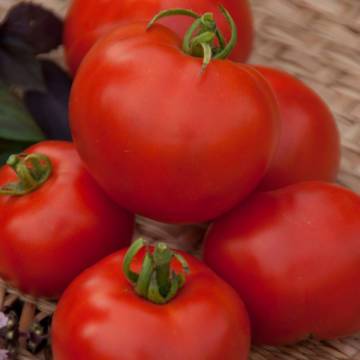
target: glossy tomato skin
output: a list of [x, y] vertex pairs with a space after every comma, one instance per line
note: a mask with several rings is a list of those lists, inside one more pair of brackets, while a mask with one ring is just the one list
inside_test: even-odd
[[[73, 73], [75, 73], [83, 58], [97, 40], [119, 25], [127, 25], [133, 22], [143, 21], [147, 22], [160, 11], [172, 8], [188, 8], [199, 13], [214, 12], [215, 19], [226, 38], [230, 38], [230, 29], [218, 8], [219, 2], [215, 0], [102, 0], [73, 0], [65, 22], [64, 41], [68, 64]], [[223, 0], [221, 3], [232, 15], [238, 28], [239, 36], [238, 44], [233, 53], [231, 58], [238, 61], [245, 61], [251, 52], [253, 40], [253, 28], [251, 10], [247, 0]], [[183, 15], [161, 20], [162, 23], [169, 27], [182, 37], [193, 20]]]
[[[32, 295], [52, 298], [60, 295], [68, 284], [83, 270], [105, 256], [130, 243], [133, 229], [134, 217], [113, 203], [96, 184], [85, 169], [72, 143], [56, 141], [47, 141], [29, 148], [25, 153], [41, 153], [48, 156], [53, 165], [53, 172], [47, 182], [33, 192], [22, 196], [0, 196], [0, 276], [24, 292]], [[0, 184], [3, 185], [16, 180], [16, 175], [7, 165], [0, 169]]]
[[90, 172], [114, 200], [129, 210], [161, 221], [176, 222], [196, 222], [211, 219], [228, 210], [253, 190], [265, 174], [277, 144], [279, 127], [277, 105], [269, 86], [257, 72], [250, 67], [225, 60], [215, 60], [201, 73], [201, 59], [185, 55], [180, 48], [181, 40], [169, 30], [159, 25], [144, 33], [145, 23], [120, 28], [98, 42], [91, 51], [83, 63], [74, 82], [70, 104], [71, 125], [75, 143]]
[[207, 236], [204, 253], [206, 263], [238, 291], [248, 309], [252, 326], [253, 342], [277, 345], [291, 343], [304, 339], [310, 335], [323, 339], [334, 338], [349, 335], [360, 330], [360, 288], [358, 284], [360, 273], [360, 196], [336, 185], [317, 182], [304, 182], [271, 192], [257, 194], [222, 218], [213, 225]]
[[[86, 271], [77, 278], [65, 292], [58, 306], [53, 320], [52, 337], [54, 360], [152, 360], [165, 359], [180, 360], [184, 359], [193, 360], [244, 360], [248, 359], [250, 339], [248, 318], [243, 304], [233, 289], [219, 278], [203, 264], [189, 255], [183, 254], [190, 266], [190, 273], [184, 286], [175, 298], [165, 305], [156, 305], [136, 295], [134, 291], [122, 273], [121, 266], [125, 250], [110, 256]], [[140, 256], [134, 264], [134, 270], [140, 270]], [[174, 263], [174, 270], [181, 271], [178, 266]]]
[[339, 134], [334, 117], [326, 104], [315, 92], [302, 82], [291, 75], [277, 69], [260, 66], [255, 67], [261, 73], [270, 84], [279, 103], [281, 125], [282, 129], [278, 148], [267, 173], [259, 186], [260, 190], [273, 190], [299, 182], [314, 180], [331, 182], [335, 180], [338, 172], [340, 160], [340, 143]]

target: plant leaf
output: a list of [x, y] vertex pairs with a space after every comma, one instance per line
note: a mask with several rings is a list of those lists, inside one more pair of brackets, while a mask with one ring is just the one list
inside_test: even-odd
[[17, 39], [0, 39], [0, 76], [2, 81], [6, 82], [10, 86], [20, 87], [23, 90], [28, 90], [35, 89], [41, 91], [45, 91], [45, 86], [40, 64], [33, 53], [31, 48], [26, 44]]
[[63, 25], [62, 21], [52, 12], [39, 5], [23, 2], [10, 9], [0, 29], [1, 38], [10, 39], [17, 39], [31, 47], [34, 54], [46, 53], [61, 45]]
[[8, 357], [9, 353], [8, 350], [4, 349], [0, 349], [0, 360], [7, 360], [10, 358]]
[[6, 327], [8, 323], [8, 316], [6, 316], [6, 314], [2, 312], [0, 312], [0, 329]]
[[44, 139], [44, 135], [22, 103], [9, 91], [5, 85], [0, 83], [0, 138], [8, 140], [13, 140], [25, 142], [36, 142]]
[[37, 123], [49, 139], [66, 140], [71, 140], [71, 134], [69, 126], [68, 107], [71, 85], [72, 82], [70, 77], [64, 70], [54, 63], [44, 59], [41, 63], [44, 76], [48, 92], [44, 93], [39, 91], [29, 91], [25, 93], [24, 98], [25, 105]]

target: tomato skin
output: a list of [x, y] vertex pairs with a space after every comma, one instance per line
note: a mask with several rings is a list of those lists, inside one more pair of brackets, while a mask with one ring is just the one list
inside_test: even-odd
[[279, 127], [276, 101], [268, 85], [258, 73], [250, 67], [225, 60], [215, 60], [201, 74], [201, 59], [185, 55], [180, 48], [180, 39], [169, 30], [159, 25], [141, 34], [138, 27], [146, 27], [144, 23], [131, 26], [135, 35], [129, 37], [129, 29], [125, 27], [118, 29], [97, 43], [84, 61], [74, 82], [70, 103], [71, 125], [75, 143], [90, 172], [115, 201], [133, 212], [162, 221], [187, 223], [209, 220], [228, 210], [253, 190], [266, 172], [277, 144]]
[[[190, 273], [184, 286], [173, 300], [164, 305], [156, 305], [136, 295], [134, 291], [122, 273], [121, 266], [125, 250], [110, 256], [86, 271], [77, 278], [65, 292], [55, 312], [52, 329], [52, 339], [54, 360], [154, 360], [162, 359], [217, 360], [222, 358], [229, 360], [248, 360], [250, 340], [248, 318], [242, 302], [233, 289], [219, 278], [203, 264], [189, 255], [183, 254], [190, 266]], [[140, 256], [133, 267], [135, 271], [140, 269]], [[174, 263], [174, 271], [180, 271], [179, 267]]]
[[316, 180], [321, 181], [335, 181], [339, 168], [340, 158], [340, 139], [335, 120], [329, 108], [315, 92], [302, 82], [294, 77], [280, 70], [256, 65], [256, 70], [260, 72], [270, 84], [278, 101], [282, 128], [279, 145], [270, 167], [259, 187], [260, 190], [273, 190], [299, 182]]
[[[218, 7], [219, 3], [217, 0], [124, 0], [120, 1], [114, 0], [73, 0], [66, 19], [64, 33], [64, 41], [68, 64], [73, 73], [75, 73], [83, 58], [96, 41], [119, 25], [127, 25], [133, 22], [143, 21], [147, 22], [160, 11], [172, 8], [188, 8], [200, 13], [213, 12], [216, 20], [227, 39], [230, 35], [230, 29], [220, 12]], [[251, 10], [247, 0], [224, 0], [220, 3], [225, 6], [232, 15], [238, 28], [239, 36], [238, 44], [231, 57], [234, 61], [246, 61], [251, 52], [253, 40], [253, 27]], [[179, 16], [169, 19], [165, 19], [160, 22], [169, 27], [182, 37], [191, 23], [191, 19], [183, 16]]]
[[258, 344], [280, 345], [294, 342], [304, 339], [311, 334], [317, 338], [326, 339], [349, 335], [360, 330], [360, 288], [358, 284], [360, 273], [360, 198], [357, 194], [335, 185], [318, 182], [304, 182], [271, 192], [257, 194], [215, 223], [208, 233], [204, 250], [205, 262], [232, 286], [243, 299], [249, 312], [252, 327], [253, 341]]
[[[32, 295], [52, 298], [60, 295], [68, 284], [83, 270], [105, 256], [130, 243], [134, 224], [133, 216], [114, 204], [95, 183], [83, 166], [73, 144], [59, 141], [46, 141], [30, 147], [25, 153], [41, 153], [48, 156], [53, 165], [53, 171], [46, 183], [33, 192], [22, 196], [0, 196], [0, 276], [24, 292]], [[0, 184], [3, 185], [16, 180], [16, 174], [7, 166], [0, 168]]]

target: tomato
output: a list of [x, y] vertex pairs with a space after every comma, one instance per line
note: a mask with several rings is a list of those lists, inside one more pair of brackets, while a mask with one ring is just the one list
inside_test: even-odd
[[[202, 263], [191, 256], [183, 254], [191, 270], [184, 283], [175, 296], [166, 303], [158, 304], [139, 296], [133, 289], [121, 269], [126, 249], [105, 258], [105, 259], [80, 275], [65, 292], [55, 312], [52, 328], [52, 341], [54, 360], [156, 360], [161, 359], [186, 360], [247, 360], [249, 351], [249, 327], [247, 314], [241, 301], [233, 289], [219, 278]], [[144, 253], [140, 252], [141, 256], [136, 256], [133, 261], [132, 270], [140, 270]], [[171, 261], [171, 271], [180, 272], [182, 267], [176, 262]]]
[[271, 192], [257, 194], [215, 223], [207, 235], [204, 253], [206, 263], [234, 287], [244, 301], [249, 312], [254, 342], [276, 345], [291, 343], [312, 336], [321, 339], [335, 338], [352, 334], [360, 330], [360, 288], [357, 283], [360, 275], [360, 197], [351, 191], [332, 184], [317, 182], [304, 182]]
[[200, 58], [184, 54], [180, 39], [167, 28], [157, 25], [144, 33], [145, 22], [118, 29], [100, 40], [93, 48], [82, 65], [74, 82], [70, 103], [71, 125], [75, 143], [90, 172], [111, 197], [122, 206], [136, 213], [162, 221], [175, 222], [196, 222], [211, 219], [230, 209], [256, 187], [267, 169], [277, 144], [279, 123], [276, 102], [269, 86], [257, 72], [250, 67], [227, 60], [213, 59], [207, 67]]
[[[143, 21], [149, 21], [157, 12], [171, 8], [189, 8], [199, 13], [207, 11], [214, 12], [217, 21], [225, 37], [229, 37], [230, 33], [226, 23], [218, 9], [219, 2], [215, 0], [103, 0], [104, 1], [95, 0], [73, 0], [65, 22], [64, 37], [64, 41], [68, 65], [74, 74], [75, 73], [83, 58], [98, 39], [119, 25], [126, 25], [132, 22]], [[251, 10], [247, 0], [223, 0], [221, 3], [232, 13], [239, 30], [240, 41], [234, 51], [232, 58], [238, 61], [245, 61], [250, 54], [252, 48], [253, 38], [253, 28]], [[171, 21], [166, 19], [162, 21], [178, 34], [182, 36], [190, 24], [189, 19], [183, 16], [179, 16]]]
[[[0, 191], [0, 271], [0, 276], [21, 290], [34, 296], [55, 297], [61, 294], [67, 285], [83, 270], [105, 256], [130, 243], [133, 229], [133, 216], [120, 208], [111, 201], [96, 184], [85, 169], [72, 143], [56, 141], [46, 141], [33, 146], [26, 150], [27, 157], [24, 155], [12, 158], [18, 161], [17, 170], [22, 180], [20, 186], [4, 185], [17, 181], [15, 172], [8, 165], [0, 168], [0, 183], [2, 187]], [[29, 186], [35, 183], [35, 187]]]
[[266, 79], [270, 84], [277, 98], [279, 105], [282, 130], [279, 146], [269, 169], [259, 187], [262, 190], [272, 190], [299, 182], [311, 180], [327, 181], [331, 182], [335, 180], [338, 172], [340, 159], [340, 148], [339, 133], [333, 115], [322, 99], [312, 90], [302, 82], [282, 71], [271, 68], [257, 66], [256, 68]]

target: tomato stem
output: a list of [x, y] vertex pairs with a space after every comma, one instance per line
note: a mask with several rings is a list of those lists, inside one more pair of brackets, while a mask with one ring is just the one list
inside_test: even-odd
[[15, 172], [18, 178], [17, 182], [7, 184], [1, 187], [0, 188], [0, 195], [21, 196], [29, 193], [37, 189], [45, 183], [51, 175], [52, 169], [52, 165], [48, 157], [43, 154], [35, 153], [33, 154], [24, 154], [12, 155], [8, 158], [7, 163]]
[[226, 59], [231, 53], [236, 45], [238, 36], [237, 29], [236, 25], [232, 17], [228, 11], [221, 4], [220, 6], [220, 10], [223, 14], [231, 28], [231, 37], [227, 45], [219, 52], [212, 58], [217, 59]]
[[[184, 285], [186, 280], [184, 273], [189, 273], [189, 268], [185, 259], [180, 255], [171, 250], [165, 243], [160, 242], [155, 245], [152, 252], [146, 242], [140, 238], [132, 244], [125, 255], [123, 262], [123, 270], [125, 275], [129, 281], [134, 287], [136, 293], [140, 296], [156, 304], [163, 304], [167, 303], [176, 296], [178, 292]], [[136, 273], [131, 270], [131, 265], [135, 256], [144, 248], [146, 248], [146, 253], [143, 260], [140, 273]], [[171, 270], [171, 263], [174, 258], [180, 263], [184, 271], [183, 273], [177, 273]]]
[[[223, 6], [219, 6], [220, 10], [226, 19], [231, 29], [231, 37], [228, 43], [225, 42], [224, 38], [215, 21], [212, 13], [205, 13], [202, 15], [187, 9], [172, 9], [159, 12], [148, 24], [147, 29], [154, 25], [155, 22], [165, 17], [180, 15], [191, 17], [195, 19], [195, 20], [184, 35], [183, 44], [183, 50], [186, 54], [197, 57], [203, 57], [203, 62], [202, 69], [205, 70], [213, 58], [214, 59], [224, 59], [228, 57], [236, 45], [237, 39], [237, 30], [235, 22], [228, 11]], [[215, 39], [218, 39], [218, 45], [215, 45]]]
[[195, 18], [196, 19], [200, 18], [200, 15], [192, 10], [179, 8], [173, 8], [175, 9], [170, 9], [164, 10], [155, 15], [147, 25], [147, 29], [148, 29], [153, 26], [156, 22], [162, 18], [166, 17], [173, 16], [181, 15]]

